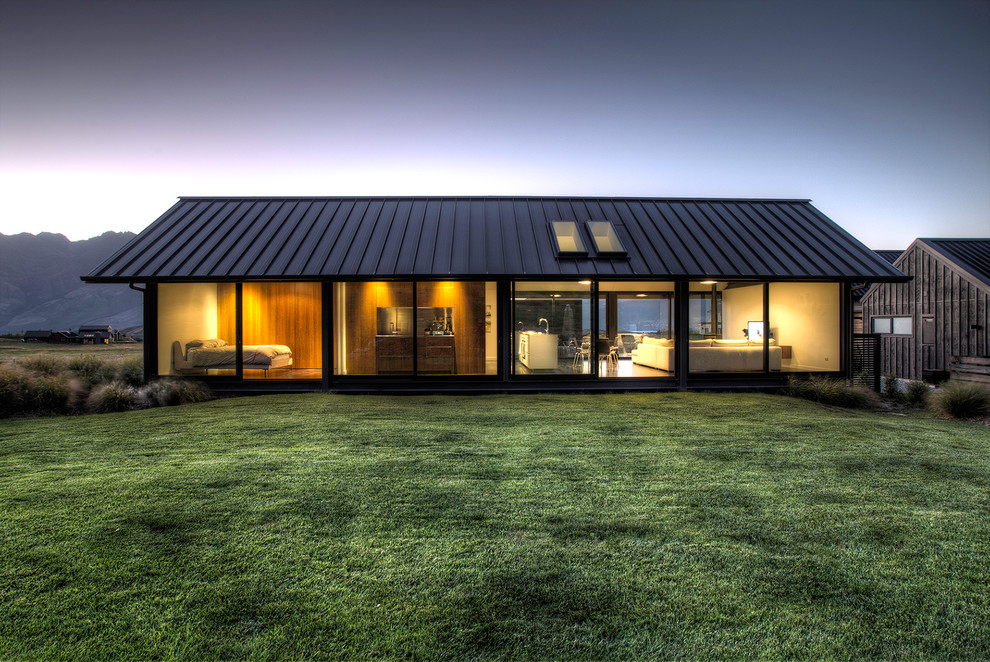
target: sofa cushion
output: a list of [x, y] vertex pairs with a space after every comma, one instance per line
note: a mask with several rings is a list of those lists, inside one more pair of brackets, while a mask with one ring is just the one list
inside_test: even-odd
[[701, 340], [689, 340], [689, 347], [712, 347], [712, 340], [708, 339], [703, 339]]

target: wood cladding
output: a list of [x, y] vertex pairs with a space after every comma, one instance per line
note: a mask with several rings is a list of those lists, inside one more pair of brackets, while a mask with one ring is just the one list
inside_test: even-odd
[[[870, 333], [873, 317], [908, 316], [912, 318], [912, 334], [908, 336], [885, 335], [882, 339], [882, 372], [897, 374], [900, 378], [921, 379], [925, 372], [949, 371], [952, 357], [990, 357], [990, 290], [983, 284], [973, 280], [940, 254], [917, 242], [897, 262], [898, 268], [914, 278], [911, 282], [879, 284], [871, 288], [862, 300], [864, 330]], [[922, 338], [927, 325], [931, 338]]]
[[259, 345], [278, 344], [288, 346], [292, 351], [293, 369], [319, 369], [322, 365], [322, 315], [321, 284], [309, 282], [255, 282], [242, 284], [242, 321], [243, 343], [247, 345]]
[[[413, 307], [413, 283], [379, 282], [359, 282], [343, 284], [344, 320], [337, 329], [343, 333], [344, 357], [337, 356], [337, 373], [341, 375], [344, 371], [341, 361], [346, 363], [346, 375], [377, 374], [382, 369], [377, 358], [379, 346], [377, 339], [377, 309], [381, 307]], [[416, 303], [420, 309], [441, 307], [452, 309], [454, 340], [454, 374], [484, 374], [486, 366], [485, 355], [485, 282], [430, 282], [417, 284]], [[416, 369], [425, 372], [445, 372], [439, 368], [441, 360], [437, 353], [451, 351], [447, 349], [442, 350], [424, 334], [423, 321], [416, 316], [417, 345], [420, 349]], [[392, 345], [388, 345], [386, 372], [412, 372], [411, 360], [407, 369]], [[412, 354], [412, 337], [407, 338], [409, 358]], [[385, 340], [400, 340], [403, 338], [389, 338]]]

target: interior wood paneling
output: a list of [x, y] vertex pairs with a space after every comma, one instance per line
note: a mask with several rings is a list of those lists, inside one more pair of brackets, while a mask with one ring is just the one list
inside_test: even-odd
[[[453, 309], [453, 326], [455, 341], [456, 374], [484, 374], [486, 366], [485, 361], [485, 282], [460, 282], [420, 282], [417, 287], [417, 303], [419, 307], [449, 307]], [[417, 333], [422, 333], [422, 329], [418, 329]]]
[[223, 339], [232, 345], [236, 342], [236, 285], [232, 283], [217, 283], [217, 337]]
[[345, 336], [347, 374], [357, 375], [377, 373], [376, 360], [377, 307], [411, 307], [413, 303], [412, 283], [376, 282], [345, 283], [344, 290], [345, 307], [343, 329]]
[[279, 344], [288, 346], [292, 351], [293, 369], [320, 369], [322, 365], [322, 339], [321, 284], [309, 282], [253, 282], [242, 284], [242, 309], [243, 341], [245, 345]]

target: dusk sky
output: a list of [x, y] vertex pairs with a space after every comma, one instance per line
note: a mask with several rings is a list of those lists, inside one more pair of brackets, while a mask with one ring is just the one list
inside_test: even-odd
[[90, 1], [0, 0], [0, 234], [51, 231], [79, 240], [109, 230], [142, 230], [183, 195], [561, 195], [806, 198], [871, 248], [905, 248], [915, 237], [990, 237], [990, 0], [786, 1], [767, 0], [446, 2], [426, 1]]

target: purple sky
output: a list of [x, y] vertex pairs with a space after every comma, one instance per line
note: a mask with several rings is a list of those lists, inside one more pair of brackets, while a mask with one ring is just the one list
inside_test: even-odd
[[77, 240], [109, 230], [141, 230], [183, 195], [575, 195], [811, 198], [817, 207], [872, 248], [904, 248], [917, 236], [990, 236], [990, 1], [771, 0], [444, 2], [335, 2], [0, 0], [0, 233], [53, 231]]

